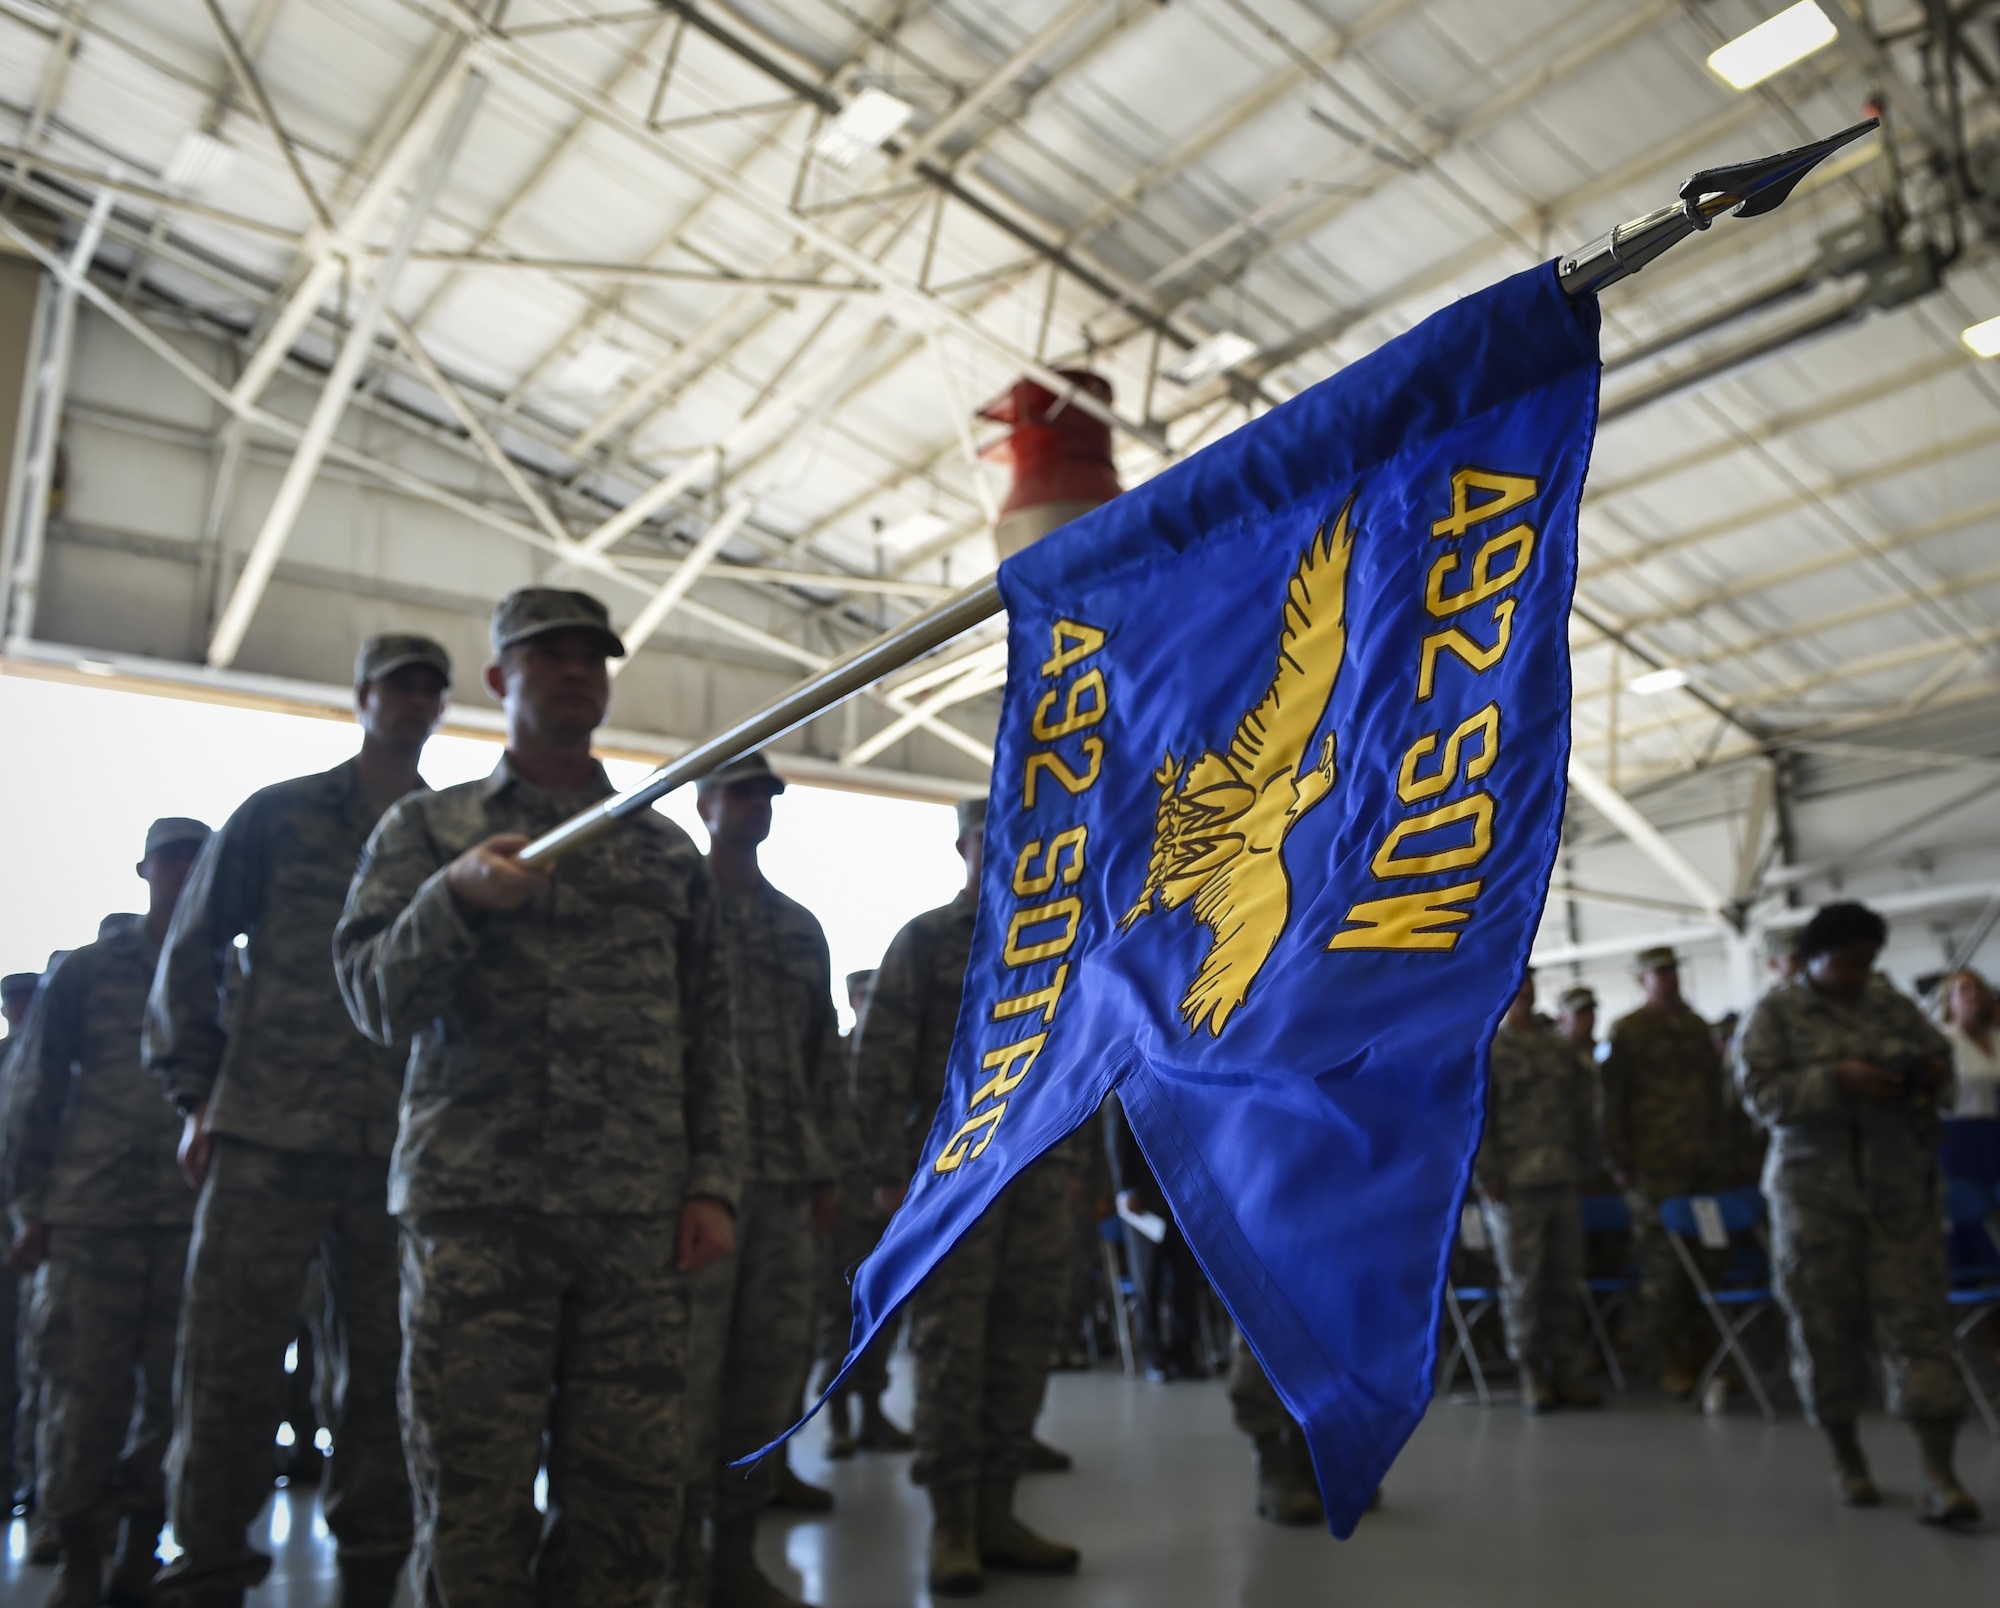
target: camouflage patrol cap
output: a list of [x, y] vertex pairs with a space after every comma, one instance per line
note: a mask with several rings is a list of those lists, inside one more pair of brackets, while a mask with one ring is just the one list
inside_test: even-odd
[[983, 830], [987, 812], [987, 798], [982, 796], [960, 800], [956, 806], [957, 836], [963, 839]]
[[154, 820], [147, 832], [144, 847], [144, 855], [149, 856], [161, 849], [183, 843], [202, 843], [210, 836], [210, 827], [193, 818], [167, 817]]
[[496, 607], [490, 625], [491, 648], [496, 658], [509, 646], [539, 635], [562, 629], [582, 629], [597, 635], [608, 657], [623, 657], [625, 646], [610, 625], [608, 609], [598, 598], [578, 590], [543, 587], [524, 587], [507, 594]]
[[772, 795], [784, 792], [787, 784], [776, 774], [761, 750], [736, 757], [696, 781], [697, 796], [708, 796], [719, 790], [741, 783], [762, 781]]
[[1769, 963], [1796, 957], [1797, 951], [1798, 928], [1772, 928], [1765, 931], [1762, 937], [1760, 946], [1763, 958]]
[[1578, 1011], [1595, 1008], [1598, 1002], [1593, 990], [1586, 986], [1574, 986], [1563, 991], [1559, 998], [1559, 1009], [1566, 1011]]
[[0, 977], [0, 998], [13, 999], [26, 994], [32, 994], [40, 983], [40, 973], [15, 973]]
[[877, 974], [874, 968], [852, 971], [844, 978], [844, 986], [850, 994], [865, 991], [871, 988]]
[[1640, 951], [1634, 959], [1634, 971], [1641, 974], [1655, 970], [1678, 966], [1679, 962], [1677, 954], [1671, 946], [1655, 946]]
[[413, 664], [427, 665], [437, 670], [449, 687], [453, 678], [449, 654], [441, 644], [427, 637], [411, 634], [384, 633], [367, 636], [357, 653], [354, 675], [355, 686], [359, 687], [387, 676], [397, 670]]

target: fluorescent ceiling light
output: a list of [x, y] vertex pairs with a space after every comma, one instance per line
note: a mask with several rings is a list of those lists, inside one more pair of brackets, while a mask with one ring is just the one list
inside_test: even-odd
[[1961, 335], [1961, 340], [1979, 358], [1990, 358], [2000, 355], [2000, 315], [1966, 328]]
[[1686, 671], [1677, 667], [1665, 667], [1635, 677], [1627, 683], [1628, 690], [1637, 695], [1648, 696], [1684, 687], [1688, 684], [1689, 678]]
[[1814, 0], [1801, 0], [1714, 51], [1708, 58], [1708, 67], [1735, 89], [1747, 90], [1835, 41], [1838, 35], [1837, 27]]
[[193, 129], [183, 136], [162, 174], [163, 182], [168, 189], [185, 194], [195, 194], [220, 181], [225, 175], [235, 159], [235, 149], [222, 140], [199, 129]]
[[889, 525], [878, 533], [877, 540], [886, 551], [898, 553], [922, 546], [944, 533], [949, 527], [947, 521], [933, 513], [919, 512], [907, 516]]
[[1236, 331], [1224, 330], [1211, 336], [1191, 349], [1172, 367], [1164, 371], [1165, 377], [1177, 384], [1190, 386], [1235, 368], [1258, 350], [1257, 343]]
[[582, 396], [599, 395], [610, 390], [626, 377], [639, 362], [638, 354], [626, 347], [604, 339], [592, 339], [573, 355], [552, 378], [552, 387], [559, 392]]
[[849, 102], [813, 141], [813, 149], [820, 157], [838, 167], [849, 168], [867, 151], [878, 148], [903, 128], [915, 110], [908, 102], [877, 88], [867, 88]]

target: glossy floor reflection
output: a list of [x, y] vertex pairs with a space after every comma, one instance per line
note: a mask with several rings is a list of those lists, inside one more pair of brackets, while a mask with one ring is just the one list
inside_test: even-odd
[[[1293, 1608], [1297, 1605], [1475, 1605], [1508, 1608], [1574, 1603], [1617, 1608], [1943, 1607], [2000, 1601], [2000, 1525], [1970, 1539], [1938, 1535], [1914, 1523], [1915, 1458], [1901, 1427], [1877, 1419], [1863, 1431], [1890, 1502], [1876, 1513], [1844, 1513], [1830, 1501], [1817, 1435], [1794, 1417], [1771, 1429], [1747, 1414], [1714, 1420], [1654, 1404], [1528, 1422], [1510, 1407], [1436, 1406], [1387, 1481], [1385, 1506], [1344, 1546], [1317, 1532], [1276, 1531], [1251, 1514], [1249, 1446], [1233, 1430], [1220, 1384], [1155, 1387], [1105, 1373], [1056, 1377], [1042, 1430], [1077, 1456], [1076, 1472], [1027, 1481], [1022, 1508], [1036, 1524], [1085, 1548], [1084, 1571], [1065, 1582], [991, 1577], [985, 1600], [1041, 1608]], [[831, 1520], [775, 1520], [763, 1536], [767, 1569], [824, 1608], [911, 1608], [926, 1603], [919, 1564], [928, 1521], [922, 1493], [907, 1484], [907, 1457], [869, 1457], [829, 1466], [817, 1426], [795, 1456], [800, 1472], [837, 1490], [841, 1508]], [[331, 1556], [310, 1494], [280, 1495], [266, 1516], [279, 1565], [252, 1608], [334, 1608]], [[2000, 1446], [1974, 1425], [1963, 1438], [1966, 1481], [1991, 1511], [2000, 1511]], [[25, 1567], [17, 1525], [0, 1576], [0, 1605], [39, 1608], [48, 1572]]]

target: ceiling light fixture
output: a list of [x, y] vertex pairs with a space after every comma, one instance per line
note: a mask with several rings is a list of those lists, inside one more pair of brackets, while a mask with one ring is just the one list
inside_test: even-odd
[[1683, 687], [1688, 684], [1689, 676], [1685, 670], [1677, 667], [1663, 667], [1633, 678], [1627, 684], [1627, 689], [1635, 695], [1649, 696]]
[[1233, 369], [1258, 351], [1257, 343], [1236, 331], [1223, 330], [1209, 337], [1191, 349], [1172, 367], [1163, 371], [1166, 378], [1179, 385], [1191, 386]]
[[1801, 0], [1712, 52], [1706, 61], [1710, 69], [1736, 90], [1748, 90], [1835, 41], [1839, 29], [1814, 0]]
[[1963, 330], [1960, 339], [1975, 355], [1981, 358], [2000, 356], [2000, 315], [1973, 325]]
[[850, 168], [866, 151], [879, 148], [903, 128], [913, 114], [913, 105], [879, 88], [864, 89], [813, 140], [813, 149], [821, 158], [842, 169]]
[[233, 164], [236, 154], [234, 148], [222, 140], [200, 129], [191, 129], [182, 137], [162, 174], [162, 181], [168, 189], [187, 195], [199, 193], [222, 179]]
[[943, 534], [949, 527], [948, 522], [934, 513], [918, 512], [906, 516], [888, 525], [877, 533], [876, 539], [885, 551], [898, 554], [924, 545]]

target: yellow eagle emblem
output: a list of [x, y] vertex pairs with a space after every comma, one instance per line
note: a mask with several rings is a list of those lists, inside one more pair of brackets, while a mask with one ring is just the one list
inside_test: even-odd
[[1337, 777], [1335, 736], [1326, 735], [1316, 766], [1302, 770], [1306, 747], [1325, 716], [1343, 663], [1347, 641], [1346, 586], [1352, 541], [1349, 499], [1331, 531], [1319, 528], [1288, 585], [1275, 676], [1259, 703], [1240, 721], [1225, 753], [1206, 751], [1187, 768], [1169, 751], [1154, 778], [1161, 788], [1147, 876], [1139, 898], [1119, 921], [1123, 931], [1157, 907], [1172, 911], [1192, 899], [1194, 919], [1212, 933], [1211, 945], [1181, 1003], [1181, 1015], [1191, 1033], [1205, 1026], [1217, 1037], [1243, 1001], [1289, 920], [1290, 888], [1280, 849], [1294, 825], [1332, 790]]

